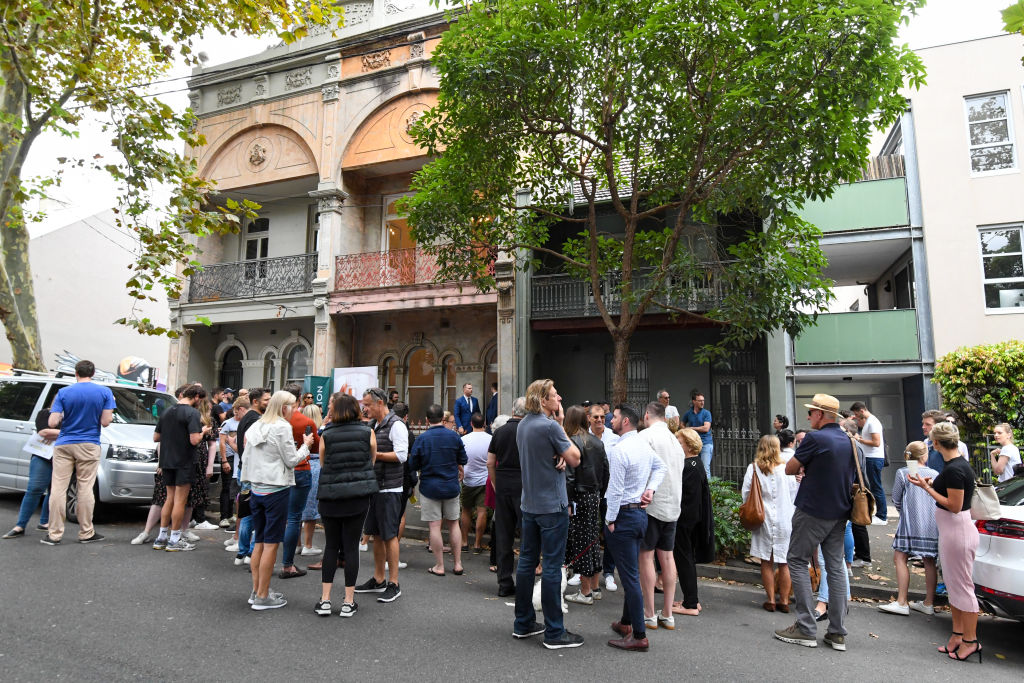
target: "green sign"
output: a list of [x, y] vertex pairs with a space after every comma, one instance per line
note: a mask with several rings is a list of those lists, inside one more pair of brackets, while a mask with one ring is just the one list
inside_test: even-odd
[[306, 375], [304, 382], [304, 393], [312, 393], [314, 398], [314, 403], [320, 406], [322, 412], [326, 418], [327, 408], [331, 391], [331, 377], [319, 376]]

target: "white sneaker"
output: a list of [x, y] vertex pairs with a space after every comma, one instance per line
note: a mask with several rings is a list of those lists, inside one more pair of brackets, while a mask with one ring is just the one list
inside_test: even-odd
[[145, 531], [144, 531], [130, 541], [130, 544], [135, 545], [139, 545], [148, 544], [152, 542], [152, 537], [148, 536]]
[[233, 560], [233, 562], [235, 566], [239, 566], [243, 565], [244, 561], [247, 558], [235, 556], [237, 557]]
[[250, 565], [251, 563], [251, 557], [248, 555], [246, 555], [244, 559], [244, 564], [246, 565]]
[[185, 534], [183, 534], [182, 538], [191, 543], [196, 543], [202, 539], [196, 534], [190, 531]]
[[216, 530], [221, 528], [216, 525], [211, 523], [208, 521], [203, 521], [203, 522], [196, 524], [194, 528], [198, 530]]
[[197, 525], [196, 524], [195, 520], [190, 520], [188, 526], [189, 528], [193, 528]]
[[911, 601], [909, 604], [909, 608], [915, 611], [928, 615], [934, 615], [935, 610], [933, 606], [924, 604], [922, 601]]
[[647, 630], [657, 630], [659, 626], [659, 621], [657, 616], [647, 617], [645, 615], [645, 626]]
[[887, 526], [888, 522], [887, 520], [884, 520], [877, 517], [874, 517], [870, 525], [877, 526]]
[[908, 605], [900, 605], [897, 601], [893, 601], [885, 605], [879, 606], [879, 610], [886, 613], [907, 616], [909, 615], [910, 609]]
[[229, 538], [223, 542], [223, 545], [228, 546], [228, 545], [237, 544], [238, 540], [234, 538]]
[[567, 582], [567, 586], [579, 586], [581, 582], [579, 574], [574, 574]]
[[614, 579], [614, 575], [609, 574], [605, 576], [605, 589], [611, 592], [617, 591], [618, 587]]
[[670, 616], [666, 617], [663, 615], [661, 610], [656, 612], [656, 616], [659, 628], [662, 628], [670, 630], [674, 630], [675, 625], [674, 616]]
[[230, 526], [231, 525], [231, 521], [227, 519], [223, 520], [221, 520], [218, 525], [221, 528], [226, 528]]
[[362, 552], [367, 552], [368, 550], [368, 544], [363, 543], [359, 543], [359, 551]]
[[[407, 563], [399, 560], [398, 567], [399, 570], [404, 569], [408, 567]], [[389, 563], [385, 561], [385, 570], [387, 571], [389, 568]]]
[[309, 547], [303, 547], [301, 551], [301, 556], [312, 556], [321, 554], [323, 552], [322, 549], [315, 546]]
[[594, 605], [594, 599], [592, 595], [584, 595], [578, 591], [577, 592], [564, 595], [565, 601], [585, 605]]
[[859, 558], [855, 558], [851, 564], [851, 568], [857, 568], [870, 567], [871, 563], [863, 560]]
[[234, 553], [238, 553], [239, 549], [238, 543], [233, 543], [230, 545], [225, 546], [224, 550], [230, 552]]

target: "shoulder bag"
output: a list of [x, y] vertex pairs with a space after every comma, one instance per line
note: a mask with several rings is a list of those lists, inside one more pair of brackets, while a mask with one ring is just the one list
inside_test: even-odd
[[853, 483], [851, 491], [852, 503], [850, 515], [850, 520], [854, 525], [867, 526], [871, 524], [876, 502], [868, 489], [864, 485], [863, 476], [857, 453], [856, 443], [850, 438], [853, 458], [857, 473], [857, 482]]
[[982, 483], [981, 478], [977, 480], [970, 507], [971, 519], [978, 521], [983, 521], [999, 519], [1001, 515], [1000, 503], [992, 481], [991, 471], [986, 468], [988, 483]]
[[741, 523], [747, 530], [753, 531], [759, 528], [763, 525], [765, 518], [761, 488], [756, 463], [752, 467], [752, 481], [750, 490], [747, 500], [740, 506], [738, 511]]

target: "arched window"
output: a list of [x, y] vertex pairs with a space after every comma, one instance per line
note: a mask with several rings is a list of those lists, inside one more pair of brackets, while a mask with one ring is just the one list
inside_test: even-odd
[[300, 386], [304, 384], [305, 378], [308, 373], [308, 362], [309, 354], [307, 348], [302, 344], [294, 344], [288, 352], [285, 358], [284, 375], [284, 384], [296, 383]]
[[432, 353], [424, 348], [418, 348], [409, 355], [406, 371], [409, 412], [409, 418], [411, 423], [419, 423], [425, 420], [426, 409], [434, 402], [434, 367], [435, 359]]
[[220, 386], [225, 387], [229, 387], [236, 390], [242, 385], [243, 378], [242, 361], [242, 350], [236, 346], [232, 346], [224, 353], [219, 380]]
[[276, 383], [278, 359], [275, 352], [268, 352], [264, 358], [263, 386], [272, 392], [276, 390]]
[[[397, 390], [397, 384], [396, 380], [397, 370], [397, 363], [396, 359], [392, 357], [387, 357], [382, 364], [380, 378], [380, 385], [389, 396], [392, 390]], [[400, 395], [399, 400], [403, 400]]]
[[457, 386], [456, 371], [456, 360], [454, 355], [447, 355], [442, 364], [444, 375], [444, 399], [443, 404], [446, 410], [450, 411], [454, 411], [454, 403], [461, 393], [461, 389]]

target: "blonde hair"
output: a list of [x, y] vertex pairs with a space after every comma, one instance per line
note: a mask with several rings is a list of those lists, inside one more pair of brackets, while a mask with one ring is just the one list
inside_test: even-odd
[[259, 421], [270, 424], [284, 419], [283, 414], [285, 406], [289, 406], [295, 404], [297, 399], [290, 391], [280, 390], [273, 394], [266, 410]]
[[694, 429], [686, 427], [675, 432], [675, 436], [688, 456], [698, 455], [701, 450], [702, 444], [700, 437]]
[[301, 413], [312, 420], [318, 429], [322, 425], [323, 419], [321, 411], [319, 406], [315, 404], [312, 404], [305, 406], [301, 409]]
[[955, 424], [943, 421], [936, 424], [929, 435], [934, 443], [949, 450], [954, 450], [958, 448], [959, 438], [959, 431]]
[[525, 396], [526, 400], [526, 411], [536, 414], [541, 412], [541, 401], [547, 397], [554, 384], [552, 379], [537, 379], [528, 386]]
[[755, 459], [755, 465], [766, 475], [771, 474], [774, 468], [781, 463], [781, 448], [779, 439], [773, 435], [763, 435], [758, 442]]
[[1010, 425], [1006, 422], [995, 425], [995, 429], [1000, 429], [1010, 437], [1010, 440], [1012, 444], [1014, 437], [1014, 433]]
[[911, 456], [920, 463], [925, 461], [928, 455], [928, 450], [925, 444], [920, 441], [915, 441], [908, 443], [905, 449], [905, 455], [909, 455]]

